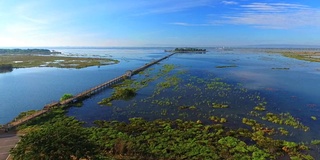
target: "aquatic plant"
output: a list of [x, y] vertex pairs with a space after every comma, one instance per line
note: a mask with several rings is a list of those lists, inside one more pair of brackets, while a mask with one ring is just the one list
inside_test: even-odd
[[271, 69], [278, 70], [289, 70], [291, 68], [285, 68], [287, 67], [282, 68], [278, 67], [275, 67]]
[[279, 130], [279, 132], [283, 135], [288, 135], [289, 133], [289, 131], [288, 131], [282, 127], [281, 127], [277, 129]]
[[99, 104], [110, 105], [111, 103], [111, 101], [116, 100], [129, 100], [135, 96], [137, 94], [135, 89], [133, 88], [123, 88], [117, 87], [116, 89], [115, 87], [115, 92], [113, 92], [112, 96], [108, 98], [106, 98], [99, 102]]
[[313, 140], [312, 139], [311, 144], [316, 145], [320, 145], [320, 140]]
[[305, 126], [291, 115], [290, 113], [283, 113], [277, 114], [269, 112], [265, 115], [267, 116], [262, 117], [263, 120], [265, 120], [269, 121], [273, 123], [280, 124], [291, 126], [295, 128], [299, 128], [305, 130], [303, 131], [308, 131], [309, 129], [309, 127]]
[[256, 117], [262, 116], [261, 115], [261, 113], [259, 113], [256, 111], [251, 111], [250, 110], [249, 115]]
[[210, 119], [212, 121], [220, 123], [224, 123], [227, 122], [227, 119], [222, 117], [215, 116], [211, 116]]
[[255, 109], [253, 110], [261, 111], [265, 111], [266, 110], [265, 106], [257, 106], [253, 108]]
[[228, 68], [239, 67], [236, 65], [227, 65], [223, 66], [216, 66], [216, 68]]
[[215, 108], [227, 108], [230, 107], [226, 104], [222, 104], [212, 103], [212, 107]]

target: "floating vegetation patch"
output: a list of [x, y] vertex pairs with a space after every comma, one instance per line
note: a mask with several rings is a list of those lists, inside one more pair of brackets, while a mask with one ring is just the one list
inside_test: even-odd
[[111, 101], [116, 100], [129, 100], [133, 98], [137, 93], [136, 94], [136, 89], [134, 88], [126, 88], [116, 87], [114, 92], [113, 93], [111, 97], [103, 99], [101, 102], [98, 103], [101, 104], [110, 105]]
[[239, 67], [236, 65], [227, 65], [223, 66], [216, 66], [216, 68], [230, 68]]
[[212, 116], [211, 115], [210, 120], [214, 122], [223, 123], [227, 122], [227, 119], [225, 118], [221, 118], [217, 116]]
[[278, 124], [282, 124], [294, 127], [295, 128], [299, 128], [305, 130], [303, 131], [308, 131], [309, 129], [309, 127], [305, 126], [295, 118], [289, 113], [283, 113], [277, 114], [269, 112], [261, 119], [266, 120], [270, 122]]
[[313, 145], [320, 145], [320, 140], [312, 140], [311, 143]]
[[265, 111], [266, 110], [265, 106], [257, 106], [253, 108], [255, 109], [253, 110], [260, 111]]
[[226, 104], [221, 104], [213, 103], [212, 106], [214, 108], [227, 108], [230, 106]]
[[291, 68], [273, 68], [271, 69], [278, 70], [289, 70]]
[[196, 108], [196, 106], [192, 105], [194, 106], [180, 106], [179, 109], [181, 110], [186, 109], [195, 110]]

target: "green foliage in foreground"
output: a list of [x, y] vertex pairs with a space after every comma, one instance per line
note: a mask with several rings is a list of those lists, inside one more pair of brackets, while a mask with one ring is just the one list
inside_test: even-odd
[[190, 121], [174, 120], [176, 121], [164, 120], [146, 121], [140, 118], [131, 118], [130, 123], [98, 121], [98, 128], [91, 128], [93, 132], [94, 137], [93, 141], [100, 142], [106, 154], [112, 156], [122, 155], [133, 158], [140, 159], [237, 159], [242, 157], [246, 159], [252, 159], [257, 158], [264, 159], [272, 157], [270, 154], [265, 151], [260, 149], [255, 145], [248, 145], [230, 133], [230, 130], [223, 128], [221, 124], [213, 125], [204, 125], [196, 122]]
[[309, 155], [303, 154], [309, 149], [305, 145], [283, 140], [277, 140], [272, 138], [267, 131], [260, 127], [256, 122], [248, 123], [251, 126], [256, 126], [252, 130], [240, 128], [238, 129], [230, 129], [218, 123], [205, 125], [200, 122], [178, 120], [161, 120], [147, 121], [141, 118], [131, 118], [128, 123], [115, 121], [95, 121], [96, 127], [85, 128], [81, 126], [82, 123], [71, 117], [67, 117], [61, 109], [57, 109], [23, 125], [18, 129], [28, 131], [21, 139], [17, 147], [10, 151], [16, 160], [25, 159], [78, 159], [82, 158], [87, 159], [108, 159], [112, 158], [119, 159], [263, 159], [276, 159], [286, 155], [292, 158], [305, 159], [314, 159]]
[[83, 128], [77, 124], [68, 124], [68, 122], [59, 122], [49, 126], [45, 126], [41, 128], [23, 136], [15, 149], [13, 149], [11, 153], [14, 155], [14, 159], [19, 159], [23, 160], [28, 159], [39, 159], [37, 160], [46, 159], [71, 159], [72, 156], [76, 159], [83, 158], [89, 158], [95, 156], [95, 144], [88, 139], [89, 133], [85, 128]]
[[35, 159], [39, 160], [50, 159], [77, 159], [84, 158], [88, 159], [93, 158], [97, 155], [96, 152], [96, 145], [88, 139], [90, 133], [87, 129], [82, 127], [80, 122], [73, 118], [64, 116], [64, 111], [60, 110], [56, 110], [46, 114], [31, 121], [26, 124], [19, 127], [19, 130], [26, 133], [21, 139], [18, 144], [14, 149], [10, 150], [14, 160], [18, 160]]

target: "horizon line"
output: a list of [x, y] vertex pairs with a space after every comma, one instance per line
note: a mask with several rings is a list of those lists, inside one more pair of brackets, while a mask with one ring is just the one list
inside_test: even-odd
[[33, 49], [38, 48], [172, 48], [179, 47], [177, 48], [186, 47], [201, 47], [214, 48], [218, 47], [235, 48], [245, 48], [264, 47], [271, 48], [273, 47], [278, 48], [276, 47], [282, 48], [286, 47], [291, 48], [320, 48], [320, 45], [314, 45], [294, 44], [249, 44], [247, 45], [213, 45], [209, 46], [205, 45], [149, 45], [133, 46], [127, 45], [129, 46], [0, 46], [0, 49], [18, 49], [20, 48], [25, 49], [29, 48]]

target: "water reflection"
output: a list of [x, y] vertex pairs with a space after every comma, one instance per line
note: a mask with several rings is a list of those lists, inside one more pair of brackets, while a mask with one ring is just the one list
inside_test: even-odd
[[5, 65], [0, 65], [0, 74], [3, 73], [12, 72], [13, 70], [13, 69], [12, 65], [8, 64], [9, 65], [3, 64]]

